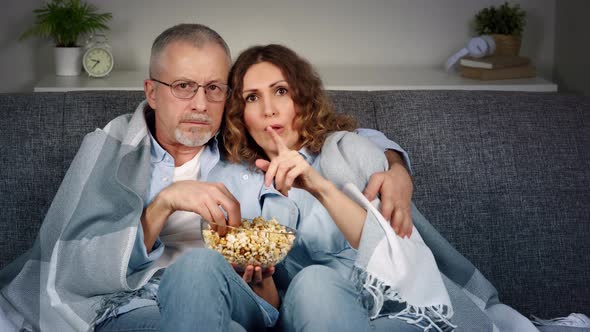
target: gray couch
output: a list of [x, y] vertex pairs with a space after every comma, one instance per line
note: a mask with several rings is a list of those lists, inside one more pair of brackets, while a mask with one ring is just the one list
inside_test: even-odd
[[[411, 91], [355, 92], [330, 91], [338, 111], [353, 114], [362, 126], [379, 129], [403, 146], [410, 153], [415, 181], [415, 203], [441, 233], [482, 271], [499, 290], [500, 299], [528, 316], [551, 317], [567, 315], [572, 312], [590, 313], [590, 97], [549, 93], [471, 92], [463, 91]], [[121, 114], [133, 111], [143, 97], [143, 92], [93, 92], [0, 94], [0, 235], [0, 268], [30, 247], [52, 199], [84, 135]]]

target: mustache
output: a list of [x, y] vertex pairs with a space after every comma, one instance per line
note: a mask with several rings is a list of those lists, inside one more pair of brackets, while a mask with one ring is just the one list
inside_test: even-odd
[[208, 124], [212, 123], [211, 122], [211, 118], [208, 115], [204, 114], [192, 113], [182, 117], [181, 121], [195, 121], [202, 122]]

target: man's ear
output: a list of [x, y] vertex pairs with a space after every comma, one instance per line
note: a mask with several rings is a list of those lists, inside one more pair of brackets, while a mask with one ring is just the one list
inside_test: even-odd
[[155, 82], [148, 79], [144, 80], [144, 90], [146, 98], [146, 99], [148, 103], [152, 109], [157, 109], [156, 104], [156, 91]]

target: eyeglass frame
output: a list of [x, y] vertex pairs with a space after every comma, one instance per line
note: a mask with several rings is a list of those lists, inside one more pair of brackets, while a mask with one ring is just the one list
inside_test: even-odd
[[[153, 78], [149, 78], [151, 80], [169, 87], [172, 95], [177, 98], [185, 100], [192, 99], [197, 93], [200, 87], [204, 88], [206, 99], [210, 102], [225, 102], [231, 93], [231, 88], [226, 84], [221, 83], [217, 82], [213, 82], [203, 85], [191, 80], [181, 80], [183, 79], [176, 80], [170, 83], [167, 83]], [[193, 94], [189, 97], [180, 97], [175, 94], [173, 86], [175, 82], [195, 83], [197, 87], [193, 92]], [[211, 85], [224, 86], [228, 89], [225, 94], [224, 99], [220, 100], [211, 100], [209, 94], [207, 94], [207, 87]]]

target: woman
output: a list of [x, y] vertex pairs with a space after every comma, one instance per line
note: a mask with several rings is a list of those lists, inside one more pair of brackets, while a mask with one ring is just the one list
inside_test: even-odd
[[[394, 298], [393, 291], [386, 295], [387, 287], [381, 286], [373, 296], [367, 293], [367, 271], [359, 265], [358, 255], [364, 255], [361, 244], [366, 222], [376, 218], [339, 189], [346, 183], [352, 183], [358, 188], [364, 188], [373, 172], [386, 170], [387, 162], [381, 150], [367, 140], [348, 131], [355, 129], [354, 121], [348, 117], [333, 112], [317, 75], [309, 64], [289, 49], [279, 45], [252, 47], [240, 55], [230, 73], [230, 82], [233, 92], [226, 111], [223, 139], [226, 159], [234, 163], [241, 163], [252, 170], [250, 176], [256, 176], [255, 167], [264, 172], [264, 185], [258, 197], [240, 194], [239, 186], [225, 183], [243, 206], [261, 203], [263, 215], [276, 217], [280, 222], [298, 229], [296, 244], [284, 262], [277, 267], [274, 278], [280, 291], [285, 291], [281, 313], [283, 328], [288, 331], [367, 331], [374, 328], [385, 331], [410, 331], [428, 329], [441, 329], [450, 326], [448, 318], [452, 313], [449, 302], [442, 310], [416, 314], [405, 310], [409, 307], [397, 301], [397, 307], [384, 307], [374, 298]], [[274, 304], [278, 296], [273, 279], [267, 278], [254, 291]], [[441, 279], [439, 293], [446, 293]], [[387, 314], [398, 314], [395, 319], [390, 319]], [[242, 172], [237, 165], [227, 165]], [[433, 259], [434, 274], [438, 275]], [[369, 301], [368, 306], [358, 299]], [[248, 139], [242, 140], [245, 131]]]
[[[281, 324], [284, 331], [445, 331], [454, 329], [468, 331], [536, 331], [535, 327], [515, 310], [499, 302], [496, 290], [484, 276], [440, 235], [413, 205], [412, 218], [416, 228], [409, 239], [397, 237], [375, 208], [358, 193], [358, 188], [364, 188], [371, 173], [385, 169], [386, 163], [383, 154], [368, 141], [348, 131], [355, 127], [349, 118], [333, 113], [320, 81], [310, 64], [288, 48], [278, 45], [250, 47], [238, 57], [230, 74], [230, 84], [233, 90], [225, 116], [223, 138], [226, 159], [235, 164], [222, 164], [221, 168], [239, 173], [244, 180], [250, 177], [264, 177], [264, 186], [255, 194], [243, 192], [233, 178], [224, 182], [240, 202], [243, 214], [248, 215], [249, 207], [260, 205], [264, 217], [275, 217], [282, 223], [298, 229], [296, 244], [284, 261], [277, 266], [273, 277], [250, 285], [260, 296], [277, 304], [277, 290], [282, 293]], [[430, 251], [435, 253], [440, 273]]]

